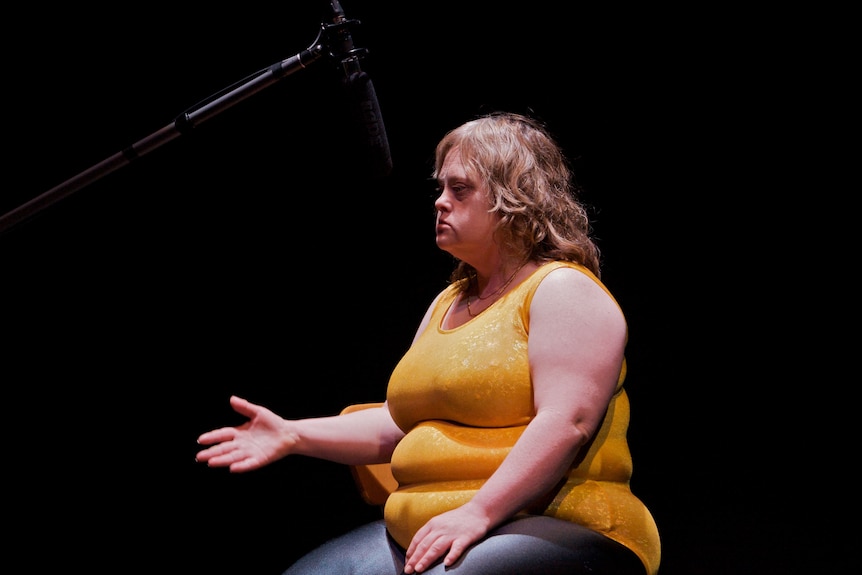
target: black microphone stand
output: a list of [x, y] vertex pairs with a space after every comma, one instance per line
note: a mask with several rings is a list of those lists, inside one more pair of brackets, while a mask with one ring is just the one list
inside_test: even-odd
[[215, 94], [181, 114], [171, 123], [147, 136], [29, 201], [10, 211], [0, 217], [0, 234], [74, 192], [111, 173], [182, 135], [196, 126], [297, 71], [307, 67], [325, 55], [333, 56], [329, 40], [331, 34], [343, 34], [343, 29], [359, 21], [353, 20], [344, 20], [334, 23], [322, 23], [317, 37], [309, 47], [293, 56], [255, 73]]

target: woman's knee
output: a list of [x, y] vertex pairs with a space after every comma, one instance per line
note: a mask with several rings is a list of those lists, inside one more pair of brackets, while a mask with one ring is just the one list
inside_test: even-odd
[[382, 520], [358, 527], [342, 535], [324, 543], [301, 558], [285, 571], [282, 575], [377, 575], [389, 573], [397, 575], [403, 571], [403, 555], [398, 548], [394, 546]]

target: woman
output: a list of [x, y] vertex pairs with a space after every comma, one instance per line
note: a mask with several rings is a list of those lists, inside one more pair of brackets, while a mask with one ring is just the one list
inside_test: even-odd
[[200, 435], [198, 460], [239, 473], [253, 470], [295, 453], [352, 465], [389, 462], [399, 487], [386, 501], [383, 519], [336, 538], [297, 561], [284, 575], [353, 573], [369, 575], [427, 573], [564, 574], [656, 575], [660, 559], [660, 539], [649, 509], [629, 490], [632, 462], [626, 439], [629, 405], [624, 389], [627, 325], [620, 307], [600, 280], [599, 255], [562, 151], [541, 123], [519, 114], [494, 113], [472, 120], [446, 134], [436, 147], [434, 178], [438, 182], [436, 244], [457, 260], [449, 285], [432, 301], [409, 348], [392, 373], [383, 406], [330, 417], [285, 420], [265, 408], [232, 396], [232, 408], [249, 419], [242, 426], [217, 429]]

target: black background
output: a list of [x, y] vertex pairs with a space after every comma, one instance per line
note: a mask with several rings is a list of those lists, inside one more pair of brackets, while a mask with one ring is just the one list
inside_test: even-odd
[[[633, 489], [654, 512], [663, 540], [662, 575], [845, 572], [849, 543], [819, 536], [820, 514], [844, 505], [819, 448], [843, 428], [825, 430], [813, 423], [830, 405], [793, 390], [808, 378], [806, 345], [791, 334], [808, 313], [787, 290], [804, 245], [774, 232], [778, 219], [792, 230], [811, 216], [778, 207], [806, 160], [793, 150], [797, 127], [786, 124], [788, 68], [799, 63], [792, 46], [765, 36], [763, 21], [734, 14], [681, 14], [650, 7], [592, 9], [541, 1], [507, 8], [446, 1], [394, 7], [344, 2], [357, 45], [370, 50], [362, 65], [374, 81], [392, 152], [394, 172], [382, 182], [364, 177], [336, 85], [340, 74], [325, 60], [286, 78], [155, 151], [78, 191], [0, 235], [2, 306], [7, 546], [32, 572], [74, 566], [92, 571], [276, 574], [309, 548], [380, 513], [360, 500], [346, 467], [297, 456], [251, 474], [233, 475], [193, 463], [200, 432], [242, 421], [228, 406], [229, 394], [239, 394], [288, 418], [332, 414], [348, 404], [382, 399], [389, 372], [408, 344], [429, 301], [445, 284], [452, 262], [434, 246], [432, 191], [426, 184], [435, 144], [445, 131], [482, 112], [504, 109], [531, 113], [546, 121], [566, 149], [585, 193], [604, 260], [604, 277], [630, 319], [628, 390], [632, 400]], [[281, 8], [188, 6], [130, 8], [122, 14], [74, 6], [45, 14], [29, 7], [16, 24], [26, 40], [7, 71], [6, 182], [0, 195], [0, 213], [6, 213], [161, 128], [202, 99], [311, 45], [329, 3], [309, 2]]]

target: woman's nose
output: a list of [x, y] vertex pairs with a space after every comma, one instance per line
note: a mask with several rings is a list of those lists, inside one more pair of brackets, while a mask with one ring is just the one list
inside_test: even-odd
[[434, 206], [438, 212], [443, 211], [448, 204], [447, 198], [445, 190], [442, 190], [437, 196], [434, 202]]

